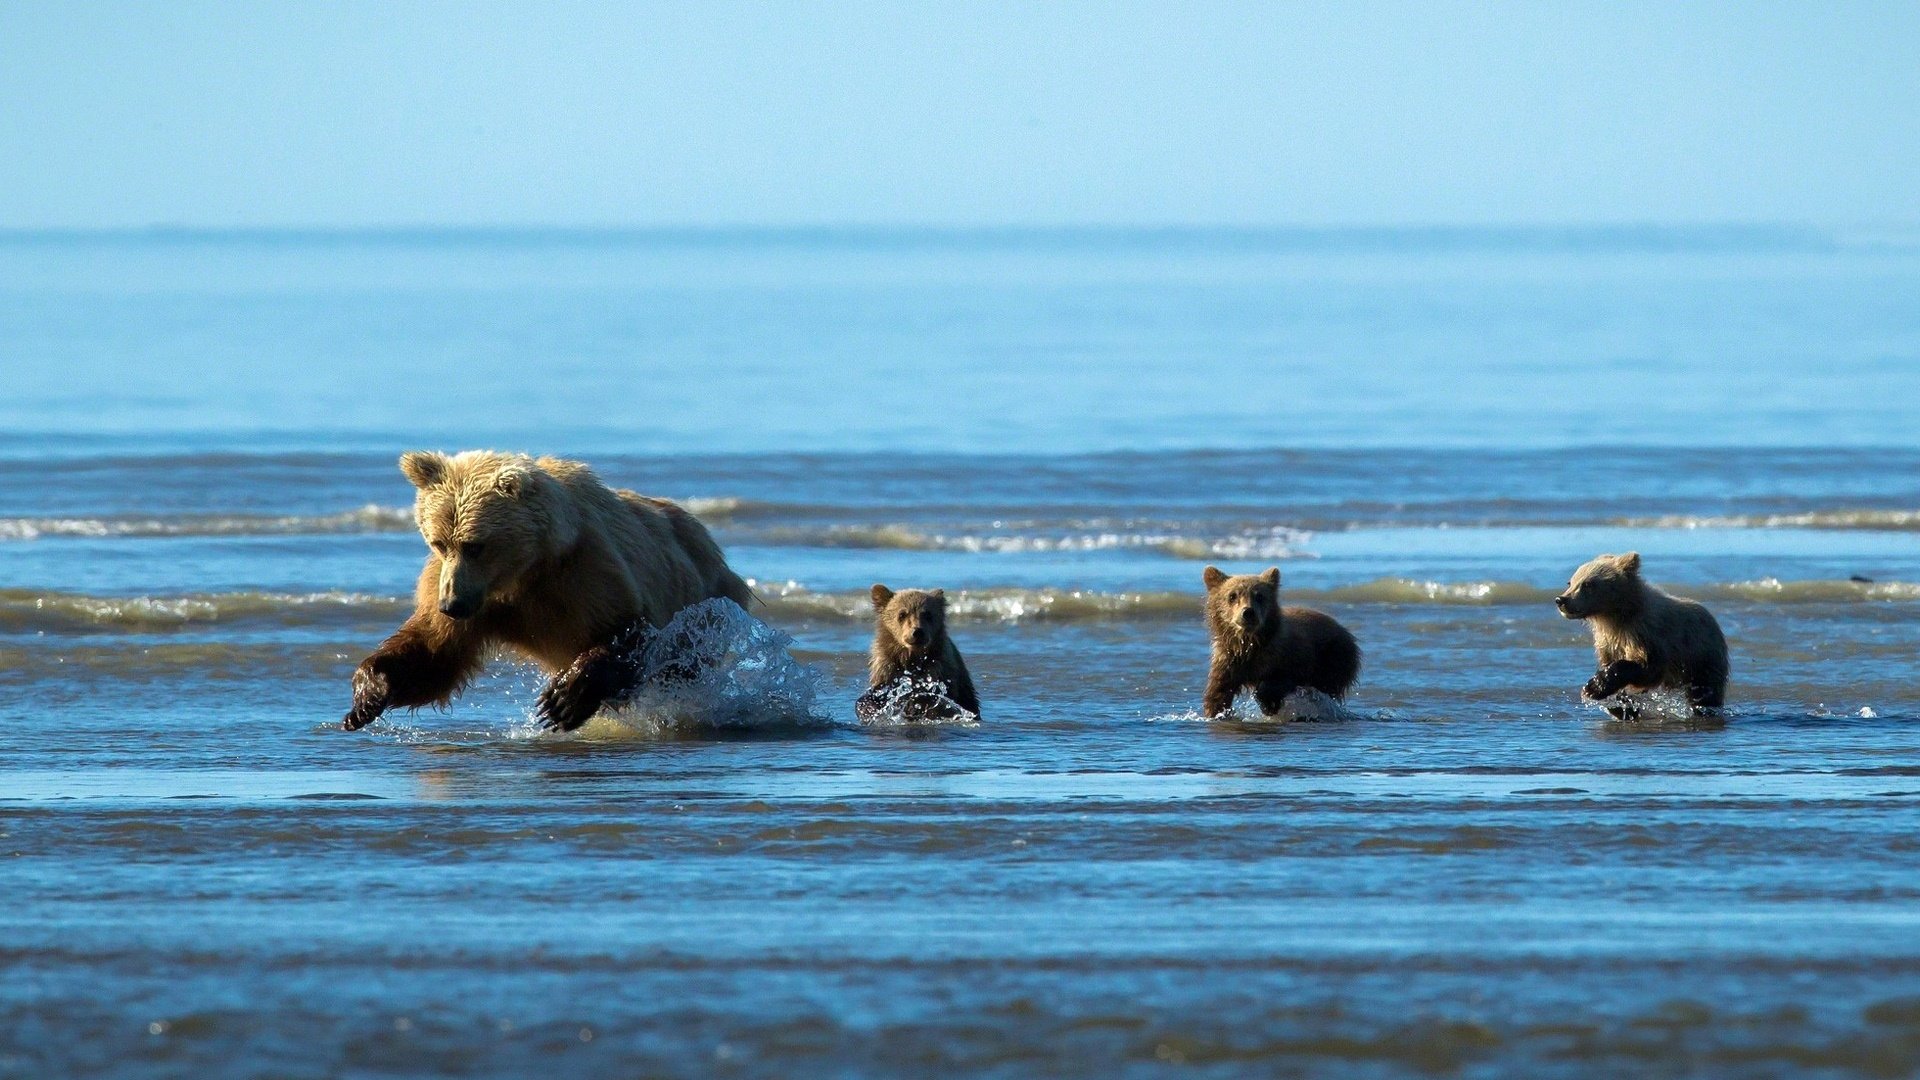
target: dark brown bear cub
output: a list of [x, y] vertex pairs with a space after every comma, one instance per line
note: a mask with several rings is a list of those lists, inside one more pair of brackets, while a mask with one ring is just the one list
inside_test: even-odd
[[870, 654], [870, 688], [855, 703], [856, 716], [866, 721], [880, 716], [893, 708], [909, 719], [939, 719], [941, 701], [928, 701], [933, 690], [976, 717], [981, 709], [967, 667], [945, 628], [945, 590], [902, 590], [897, 593], [882, 584], [874, 584], [870, 594], [876, 614], [876, 631]]
[[1228, 713], [1239, 690], [1250, 687], [1263, 714], [1277, 714], [1287, 696], [1302, 687], [1315, 689], [1337, 700], [1343, 699], [1359, 674], [1362, 654], [1353, 636], [1332, 617], [1313, 609], [1280, 606], [1278, 592], [1280, 576], [1277, 566], [1257, 575], [1230, 576], [1210, 565], [1202, 573], [1207, 592], [1206, 613], [1212, 640], [1212, 662], [1202, 711], [1209, 718]]
[[[1583, 689], [1583, 697], [1602, 702], [1625, 690], [1646, 691], [1663, 687], [1682, 691], [1695, 711], [1722, 707], [1729, 670], [1728, 648], [1718, 622], [1703, 605], [1664, 593], [1640, 577], [1640, 554], [1631, 552], [1620, 556], [1602, 555], [1579, 568], [1555, 604], [1565, 618], [1588, 621], [1593, 636], [1598, 670]], [[1608, 711], [1620, 719], [1630, 719], [1637, 711], [1632, 703], [1609, 704]]]

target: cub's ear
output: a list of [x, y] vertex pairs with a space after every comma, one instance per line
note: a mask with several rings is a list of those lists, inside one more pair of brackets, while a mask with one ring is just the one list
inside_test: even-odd
[[944, 588], [937, 588], [930, 591], [929, 595], [932, 599], [943, 602], [946, 598]]
[[416, 488], [425, 489], [435, 486], [443, 480], [450, 461], [446, 454], [430, 451], [411, 451], [400, 455], [399, 466], [401, 471]]
[[1277, 566], [1269, 568], [1260, 575], [1260, 580], [1265, 584], [1277, 587], [1281, 579], [1279, 568]]
[[1619, 558], [1618, 563], [1621, 570], [1628, 573], [1637, 573], [1641, 565], [1641, 555], [1637, 552], [1629, 552]]
[[1215, 566], [1209, 565], [1203, 569], [1203, 581], [1207, 591], [1211, 592], [1218, 588], [1229, 577]]
[[883, 584], [877, 583], [871, 587], [870, 593], [872, 604], [876, 611], [884, 610], [893, 597], [895, 592]]

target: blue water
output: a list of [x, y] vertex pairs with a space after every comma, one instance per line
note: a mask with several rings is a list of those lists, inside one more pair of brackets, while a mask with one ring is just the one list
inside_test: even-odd
[[[1778, 230], [1592, 232], [11, 235], [0, 241], [0, 1076], [1061, 1074], [1362, 1075], [1909, 1075], [1920, 1066], [1920, 882], [1913, 859], [1920, 795], [1920, 247], [1902, 238]], [[506, 657], [447, 712], [399, 713], [353, 736], [337, 730], [353, 665], [400, 620], [424, 554], [394, 460], [402, 450], [480, 446], [582, 457], [612, 483], [685, 501], [765, 600], [719, 644], [741, 665], [713, 698], [604, 715], [575, 736], [540, 735], [526, 716], [542, 675]], [[1734, 650], [1727, 717], [1621, 725], [1577, 698], [1593, 654], [1549, 601], [1582, 560], [1637, 549], [1651, 578], [1713, 608]], [[1194, 716], [1206, 667], [1200, 568], [1281, 566], [1287, 600], [1325, 608], [1356, 632], [1368, 660], [1348, 708], [1206, 722]], [[984, 706], [978, 725], [858, 725], [872, 582], [944, 588]]]
[[44, 445], [184, 450], [361, 447], [416, 442], [550, 446], [586, 452], [975, 451], [1053, 454], [1122, 449], [1407, 446], [1723, 445], [1872, 446], [1915, 442], [1920, 245], [1796, 232], [1696, 233], [1651, 230], [1565, 234], [1058, 234], [522, 235], [17, 237], [0, 243], [0, 332], [9, 366], [0, 427]]

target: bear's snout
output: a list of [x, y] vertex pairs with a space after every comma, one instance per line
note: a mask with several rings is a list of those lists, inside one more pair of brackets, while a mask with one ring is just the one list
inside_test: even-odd
[[1557, 609], [1567, 618], [1574, 618], [1578, 617], [1571, 606], [1572, 602], [1569, 594], [1562, 594], [1554, 597], [1554, 603]]
[[439, 609], [442, 614], [457, 620], [467, 618], [474, 614], [477, 605], [457, 597], [448, 597], [440, 601]]
[[915, 627], [909, 635], [909, 639], [912, 645], [916, 647], [921, 647], [927, 644], [929, 636], [927, 630], [923, 627]]

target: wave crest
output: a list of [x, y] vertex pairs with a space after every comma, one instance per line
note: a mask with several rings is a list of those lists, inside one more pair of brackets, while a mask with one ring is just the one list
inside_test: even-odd
[[0, 589], [0, 629], [65, 633], [116, 630], [139, 632], [173, 629], [201, 623], [259, 622], [282, 625], [309, 625], [340, 614], [351, 617], [393, 616], [412, 606], [408, 599], [338, 591], [302, 593], [254, 592], [117, 597], [18, 589]]
[[1746, 529], [1793, 528], [1824, 530], [1895, 531], [1920, 531], [1920, 510], [1880, 509], [1841, 509], [1834, 510], [1763, 514], [1707, 515], [1666, 515], [1651, 517], [1611, 519], [1606, 524], [1617, 527], [1676, 529], [1737, 528]]
[[322, 515], [268, 515], [244, 514], [119, 517], [12, 518], [0, 519], [0, 540], [26, 541], [47, 538], [182, 537], [373, 533], [410, 532], [416, 527], [411, 507], [389, 507], [370, 504], [357, 509]]
[[901, 524], [864, 525], [846, 524], [815, 527], [777, 527], [755, 534], [754, 542], [775, 546], [1010, 554], [1123, 550], [1149, 550], [1184, 559], [1285, 559], [1311, 557], [1303, 546], [1312, 538], [1309, 532], [1281, 526], [1218, 537], [1193, 536], [1157, 531], [1093, 530], [1047, 534], [1012, 532], [980, 533], [945, 533], [925, 531]]
[[[295, 627], [333, 624], [356, 624], [400, 617], [412, 608], [411, 598], [344, 591], [288, 592], [248, 591], [170, 595], [110, 596], [17, 588], [0, 590], [0, 631], [36, 633], [158, 632], [212, 623]], [[1124, 621], [1199, 617], [1204, 597], [1188, 592], [1109, 592], [1052, 588], [992, 587], [948, 591], [948, 615], [963, 621], [1018, 623], [1029, 621]], [[1449, 582], [1386, 578], [1322, 589], [1290, 588], [1282, 592], [1285, 603], [1308, 605], [1529, 606], [1550, 604], [1556, 590], [1518, 582], [1492, 581]], [[1833, 604], [1910, 603], [1920, 601], [1920, 582], [1820, 580], [1790, 581], [1764, 579], [1676, 586], [1674, 593], [1701, 601], [1767, 604]], [[873, 617], [868, 591], [816, 592], [792, 581], [781, 583], [753, 582], [754, 589], [771, 614], [781, 618], [866, 622]]]

